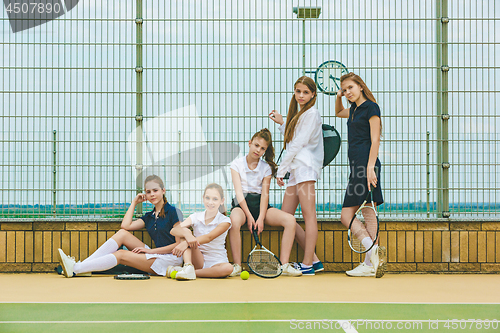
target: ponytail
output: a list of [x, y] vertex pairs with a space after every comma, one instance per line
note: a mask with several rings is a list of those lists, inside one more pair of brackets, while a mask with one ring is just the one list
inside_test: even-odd
[[251, 139], [253, 142], [253, 139], [257, 137], [261, 138], [265, 140], [268, 146], [264, 155], [264, 160], [268, 163], [271, 168], [272, 173], [273, 177], [276, 174], [277, 170], [277, 166], [275, 162], [274, 163], [275, 153], [274, 148], [272, 142], [272, 136], [270, 131], [266, 128], [264, 128], [258, 132], [253, 135]]

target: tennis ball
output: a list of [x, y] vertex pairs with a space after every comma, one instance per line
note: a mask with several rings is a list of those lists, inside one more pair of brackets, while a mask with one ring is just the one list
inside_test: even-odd
[[172, 271], [170, 275], [171, 278], [174, 279], [176, 278], [177, 271]]
[[247, 271], [242, 271], [240, 275], [241, 279], [246, 280], [249, 278], [249, 272]]

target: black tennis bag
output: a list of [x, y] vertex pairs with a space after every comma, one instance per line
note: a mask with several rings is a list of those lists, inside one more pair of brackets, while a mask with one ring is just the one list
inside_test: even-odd
[[[326, 124], [322, 124], [323, 137], [324, 153], [323, 167], [324, 167], [331, 163], [337, 155], [340, 149], [341, 143], [341, 137], [339, 133], [333, 126]], [[278, 158], [277, 163], [279, 162], [283, 153], [284, 149], [283, 148]], [[283, 179], [289, 179], [289, 173], [287, 173]]]

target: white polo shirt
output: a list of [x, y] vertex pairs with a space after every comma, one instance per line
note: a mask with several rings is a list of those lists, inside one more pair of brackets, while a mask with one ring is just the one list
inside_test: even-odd
[[[300, 116], [296, 126], [292, 140], [287, 144], [286, 153], [277, 171], [277, 178], [281, 178], [285, 176], [286, 172], [303, 167], [307, 167], [311, 168], [319, 175], [322, 168], [324, 156], [322, 122], [318, 109], [313, 106]], [[280, 132], [284, 135], [286, 122], [279, 127]]]
[[[213, 221], [208, 224], [205, 224], [205, 215], [206, 211], [191, 214], [190, 217], [192, 222], [193, 234], [196, 237], [208, 234], [216, 228], [220, 223], [227, 223], [232, 224], [230, 218], [218, 212]], [[225, 240], [229, 229], [208, 243], [202, 244], [198, 247], [204, 256], [208, 255], [211, 261], [216, 261], [221, 260], [221, 262], [227, 261], [227, 252], [225, 246]]]
[[235, 171], [239, 173], [241, 179], [241, 183], [242, 189], [244, 193], [257, 193], [261, 194], [262, 190], [262, 182], [264, 178], [272, 174], [272, 170], [268, 163], [260, 159], [257, 166], [253, 171], [248, 166], [246, 156], [236, 159], [231, 163], [230, 168]]

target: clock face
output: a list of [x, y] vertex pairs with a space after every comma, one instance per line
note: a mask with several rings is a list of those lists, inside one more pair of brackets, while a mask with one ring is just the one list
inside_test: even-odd
[[337, 61], [330, 60], [325, 62], [320, 65], [316, 71], [315, 76], [315, 80], [319, 90], [326, 94], [331, 95], [336, 95], [340, 87], [340, 77], [345, 74], [349, 73], [346, 67], [341, 63]]

